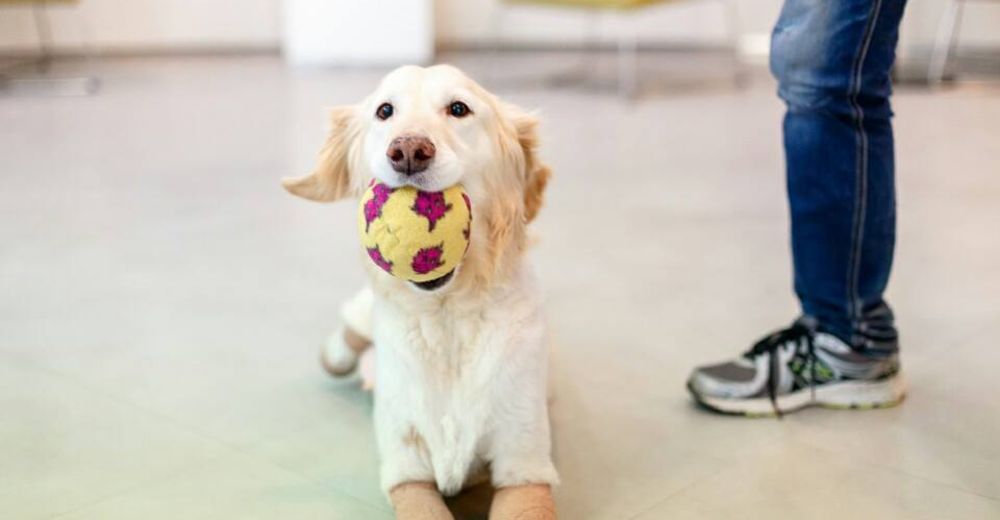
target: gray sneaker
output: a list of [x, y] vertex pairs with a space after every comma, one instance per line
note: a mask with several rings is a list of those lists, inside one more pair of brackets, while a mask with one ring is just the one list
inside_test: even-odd
[[776, 416], [814, 405], [833, 408], [860, 409], [891, 407], [902, 401], [906, 389], [899, 371], [898, 353], [894, 351], [859, 352], [835, 336], [815, 329], [800, 320], [790, 327], [776, 332], [762, 339], [740, 358], [723, 363], [699, 367], [694, 370], [688, 381], [687, 387], [698, 404], [716, 412], [749, 416]]

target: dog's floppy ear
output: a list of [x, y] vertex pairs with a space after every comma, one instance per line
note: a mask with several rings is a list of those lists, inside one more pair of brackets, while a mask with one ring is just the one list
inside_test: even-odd
[[544, 191], [551, 175], [551, 169], [539, 159], [537, 154], [538, 138], [537, 133], [538, 119], [531, 114], [516, 110], [514, 113], [513, 120], [517, 134], [518, 141], [523, 153], [525, 163], [524, 196], [525, 218], [528, 223], [535, 218], [543, 203], [544, 197]]
[[318, 202], [332, 202], [358, 191], [357, 172], [351, 172], [351, 156], [355, 154], [361, 132], [360, 126], [356, 120], [355, 110], [354, 106], [342, 106], [331, 109], [331, 126], [327, 140], [320, 152], [317, 166], [308, 176], [282, 179], [282, 184], [286, 190], [295, 195]]

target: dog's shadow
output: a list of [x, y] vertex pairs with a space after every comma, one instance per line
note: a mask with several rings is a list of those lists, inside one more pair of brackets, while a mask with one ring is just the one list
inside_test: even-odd
[[494, 489], [490, 482], [487, 481], [465, 489], [457, 495], [445, 499], [446, 503], [453, 514], [456, 520], [486, 520], [488, 516], [490, 506], [494, 493]]

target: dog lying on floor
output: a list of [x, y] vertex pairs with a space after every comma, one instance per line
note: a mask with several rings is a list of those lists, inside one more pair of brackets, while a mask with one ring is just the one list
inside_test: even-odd
[[289, 193], [324, 203], [360, 193], [373, 178], [392, 187], [410, 185], [425, 191], [438, 191], [461, 183], [473, 201], [471, 244], [461, 266], [444, 278], [416, 284], [395, 278], [367, 262], [370, 285], [344, 306], [345, 323], [329, 340], [322, 360], [329, 371], [342, 375], [353, 371], [360, 353], [376, 344], [375, 424], [380, 458], [380, 481], [400, 519], [452, 518], [440, 496], [457, 493], [477, 475], [487, 473], [497, 489], [490, 513], [490, 519], [555, 519], [551, 488], [559, 480], [551, 458], [547, 397], [548, 355], [538, 289], [524, 258], [527, 225], [539, 211], [550, 170], [536, 158], [536, 118], [496, 98], [452, 66], [406, 67], [388, 73], [373, 94], [358, 104], [332, 110], [332, 129], [315, 170], [309, 176], [282, 181]]

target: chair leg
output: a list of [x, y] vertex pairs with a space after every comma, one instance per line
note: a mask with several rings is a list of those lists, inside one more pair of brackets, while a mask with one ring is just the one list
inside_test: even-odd
[[48, 15], [46, 2], [43, 0], [32, 4], [32, 10], [39, 49], [39, 57], [36, 62], [36, 66], [40, 74], [46, 74], [50, 68], [52, 59], [52, 37], [50, 21]]
[[594, 55], [600, 51], [600, 37], [604, 19], [603, 13], [595, 10], [584, 14], [585, 24], [581, 51], [566, 70], [555, 73], [548, 81], [553, 85], [559, 86], [572, 85], [584, 85], [593, 77], [594, 67]]
[[632, 18], [626, 14], [620, 14], [619, 18], [622, 22], [622, 26], [628, 26], [619, 31], [618, 40], [618, 80], [619, 92], [622, 97], [630, 99], [636, 95], [638, 79], [638, 46], [636, 30]]
[[944, 77], [948, 59], [957, 43], [962, 13], [964, 5], [964, 0], [951, 0], [947, 6], [945, 12], [940, 21], [928, 69], [928, 83], [933, 86], [940, 84]]
[[724, 0], [724, 4], [727, 33], [727, 38], [730, 49], [734, 72], [733, 82], [738, 87], [746, 86], [748, 77], [743, 62], [740, 48], [742, 36], [738, 0]]
[[491, 57], [488, 77], [492, 79], [495, 84], [500, 81], [500, 72], [499, 59], [503, 50], [504, 26], [506, 11], [506, 7], [502, 0], [497, 0], [494, 4], [491, 15], [490, 24], [491, 35], [490, 50]]
[[[96, 71], [99, 64], [99, 50], [96, 46], [91, 24], [89, 18], [78, 12], [76, 17], [78, 29], [81, 36], [81, 44], [87, 69]], [[92, 75], [88, 75], [83, 78], [83, 90], [86, 95], [92, 95], [97, 93], [101, 85], [101, 80], [96, 76]]]
[[[31, 5], [38, 43], [39, 55], [28, 62], [37, 70], [35, 77], [10, 77], [5, 74], [6, 70], [0, 71], [0, 90], [14, 92], [29, 92], [33, 94], [61, 96], [93, 95], [101, 87], [98, 78], [91, 76], [67, 77], [53, 77], [52, 68], [54, 57], [52, 31], [46, 0], [39, 0]], [[96, 54], [88, 38], [84, 37], [84, 54], [89, 65], [93, 65]], [[85, 24], [82, 19], [78, 18], [82, 29]]]

